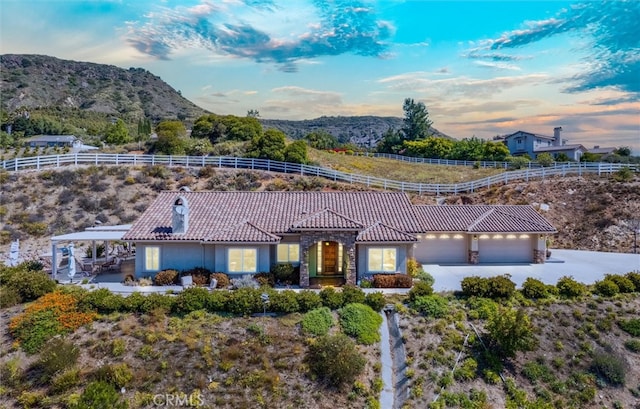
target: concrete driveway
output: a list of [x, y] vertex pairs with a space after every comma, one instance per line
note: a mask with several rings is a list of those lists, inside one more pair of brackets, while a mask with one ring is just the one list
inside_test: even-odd
[[438, 292], [460, 290], [460, 283], [463, 278], [469, 276], [478, 276], [487, 277], [505, 274], [509, 274], [519, 289], [527, 277], [536, 278], [548, 284], [555, 284], [561, 276], [571, 276], [578, 281], [587, 284], [591, 284], [603, 278], [605, 274], [624, 274], [631, 271], [640, 271], [640, 254], [612, 253], [589, 251], [567, 250], [552, 249], [552, 257], [544, 264], [519, 264], [447, 265], [427, 264], [423, 265], [424, 270], [430, 273], [435, 279], [434, 290]]

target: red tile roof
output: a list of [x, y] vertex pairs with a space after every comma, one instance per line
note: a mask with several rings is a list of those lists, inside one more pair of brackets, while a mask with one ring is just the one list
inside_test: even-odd
[[330, 209], [324, 209], [313, 214], [303, 218], [297, 221], [292, 225], [292, 229], [297, 231], [302, 230], [360, 230], [364, 228], [364, 225]]
[[368, 227], [358, 234], [356, 241], [361, 242], [414, 242], [418, 239], [413, 235], [383, 224], [383, 223], [378, 222]]

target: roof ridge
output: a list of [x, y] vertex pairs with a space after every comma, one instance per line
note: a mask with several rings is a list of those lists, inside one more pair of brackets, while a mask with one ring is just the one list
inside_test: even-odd
[[[529, 218], [523, 218], [516, 214], [512, 214], [496, 209], [496, 211], [502, 214], [522, 221], [526, 223], [531, 223], [537, 225], [537, 226], [542, 228], [547, 227], [536, 221]], [[528, 205], [505, 205], [509, 207], [522, 206], [523, 208], [527, 208], [531, 207], [531, 209], [535, 212], [535, 209]], [[536, 214], [540, 215], [537, 212], [536, 213]]]
[[472, 223], [467, 227], [467, 231], [470, 231], [492, 214], [497, 209], [494, 207], [492, 207], [484, 213], [479, 217]]

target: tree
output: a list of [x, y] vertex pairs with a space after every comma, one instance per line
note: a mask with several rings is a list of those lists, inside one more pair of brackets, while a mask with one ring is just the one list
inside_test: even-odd
[[186, 129], [184, 125], [181, 121], [171, 120], [164, 120], [159, 123], [156, 127], [156, 132], [158, 137], [163, 136], [172, 136], [181, 138], [186, 136]]
[[456, 142], [453, 147], [451, 154], [449, 157], [450, 159], [459, 160], [470, 160], [475, 161], [484, 159], [484, 146], [486, 142], [474, 136], [470, 138], [466, 138]]
[[449, 157], [454, 147], [454, 142], [451, 140], [439, 137], [431, 136], [425, 139], [417, 141], [405, 141], [404, 146], [406, 149], [406, 154], [410, 156], [414, 156], [428, 158], [444, 159]]
[[303, 138], [308, 141], [310, 147], [316, 149], [325, 150], [335, 148], [339, 146], [339, 141], [334, 136], [323, 130], [320, 130], [309, 133]]
[[558, 162], [568, 162], [571, 160], [565, 152], [561, 152], [559, 153], [558, 153], [555, 159]]
[[537, 161], [541, 166], [546, 167], [550, 166], [554, 163], [554, 159], [552, 155], [546, 152], [537, 155]]
[[286, 146], [284, 153], [285, 158], [284, 160], [288, 162], [295, 163], [306, 164], [308, 160], [307, 151], [307, 146], [306, 142], [302, 140], [298, 140]]
[[259, 111], [254, 109], [249, 109], [251, 110], [247, 111], [247, 115], [245, 116], [249, 117], [256, 118], [260, 117]]
[[501, 142], [487, 141], [484, 145], [484, 160], [489, 161], [504, 161], [507, 156], [509, 156], [510, 152], [507, 146]]
[[429, 136], [429, 132], [432, 121], [429, 120], [427, 108], [422, 102], [416, 102], [411, 98], [406, 98], [404, 101], [403, 108], [405, 116], [403, 122], [402, 133], [405, 140], [411, 141], [425, 138]]
[[126, 125], [122, 119], [118, 119], [115, 123], [109, 124], [105, 130], [104, 135], [105, 142], [109, 144], [120, 145], [129, 142], [130, 138], [128, 129], [127, 129]]
[[136, 140], [140, 149], [140, 145], [141, 147], [141, 142], [149, 139], [152, 130], [151, 125], [151, 121], [147, 118], [139, 118], [137, 126], [137, 135]]
[[385, 133], [380, 141], [376, 147], [376, 152], [383, 153], [391, 153], [396, 154], [402, 150], [403, 146], [403, 142], [402, 135], [397, 131], [390, 128]]
[[631, 148], [627, 146], [622, 146], [615, 150], [614, 153], [620, 156], [628, 157], [631, 156]]
[[251, 158], [257, 158], [274, 160], [279, 161], [284, 161], [285, 143], [285, 134], [281, 131], [274, 129], [268, 129], [264, 134], [257, 136], [252, 139], [247, 149], [246, 157]]

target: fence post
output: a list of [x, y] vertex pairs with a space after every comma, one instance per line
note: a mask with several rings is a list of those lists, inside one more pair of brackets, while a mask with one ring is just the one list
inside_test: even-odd
[[56, 158], [56, 166], [57, 168], [60, 167], [60, 155], [57, 155]]
[[36, 159], [36, 169], [39, 170], [40, 168], [40, 156], [37, 156]]

